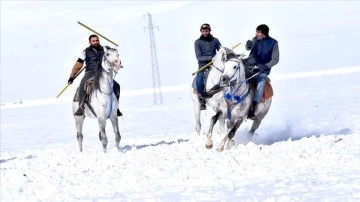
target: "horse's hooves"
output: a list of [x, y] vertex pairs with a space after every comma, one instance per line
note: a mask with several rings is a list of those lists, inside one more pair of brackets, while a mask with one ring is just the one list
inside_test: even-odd
[[230, 140], [229, 144], [230, 148], [234, 146], [235, 146], [235, 141], [234, 140]]
[[204, 144], [206, 145], [204, 146], [208, 149], [212, 149], [213, 147], [212, 143], [211, 145]]
[[218, 152], [222, 152], [224, 149], [224, 147], [222, 146], [220, 147], [218, 147], [217, 150]]

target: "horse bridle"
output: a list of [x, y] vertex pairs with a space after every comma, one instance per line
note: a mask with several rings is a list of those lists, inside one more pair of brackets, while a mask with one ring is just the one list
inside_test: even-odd
[[240, 74], [239, 68], [240, 70], [240, 61], [236, 60], [232, 58], [227, 61], [232, 61], [237, 63], [236, 68], [236, 70], [230, 78], [229, 76], [229, 81], [231, 81], [231, 80], [235, 75], [238, 71]]
[[[115, 69], [113, 68], [117, 65], [115, 64], [110, 62], [104, 54], [103, 59], [103, 61], [107, 61], [109, 64], [111, 70], [115, 72], [113, 73], [115, 73], [115, 75], [118, 73], [113, 70]], [[109, 48], [108, 50], [112, 51], [116, 51], [117, 53], [117, 50], [113, 48]], [[122, 68], [123, 66], [121, 65], [121, 61], [119, 61], [120, 63], [120, 67], [118, 68]], [[110, 72], [108, 71], [103, 68], [103, 70], [104, 70], [108, 73]], [[108, 53], [104, 53], [108, 56], [110, 54]]]
[[[212, 67], [213, 67], [219, 71], [219, 72], [223, 73], [225, 71], [223, 70], [222, 70], [213, 64]], [[223, 61], [223, 57], [220, 59], [222, 59], [223, 67], [226, 61]], [[223, 52], [223, 54], [224, 54], [224, 53]], [[225, 52], [225, 54], [226, 54], [226, 53]]]

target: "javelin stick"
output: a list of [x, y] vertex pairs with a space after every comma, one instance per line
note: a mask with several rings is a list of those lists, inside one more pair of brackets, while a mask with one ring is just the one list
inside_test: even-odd
[[[212, 64], [212, 61], [209, 62], [209, 63], [202, 67], [198, 70], [195, 72], [191, 74], [194, 75], [203, 70]], [[232, 47], [232, 51], [234, 49], [242, 43], [240, 43], [236, 44], [236, 45]]]
[[106, 37], [96, 31], [84, 24], [78, 21], [78, 25], [79, 24], [91, 31], [100, 36], [111, 43], [116, 46], [120, 46], [119, 45]]
[[[56, 98], [58, 98], [70, 85], [70, 83], [67, 83], [66, 85], [60, 92], [57, 96]], [[79, 72], [75, 75], [74, 80], [78, 77], [78, 76], [85, 68], [85, 66], [81, 68]]]

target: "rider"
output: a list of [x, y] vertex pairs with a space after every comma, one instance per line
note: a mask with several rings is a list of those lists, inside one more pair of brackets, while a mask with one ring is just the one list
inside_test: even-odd
[[[201, 34], [200, 38], [197, 39], [194, 44], [196, 57], [198, 61], [199, 69], [209, 63], [216, 54], [216, 50], [220, 50], [221, 44], [218, 39], [214, 37], [210, 34], [211, 30], [211, 28], [209, 24], [205, 23], [201, 25], [200, 30]], [[196, 86], [199, 98], [199, 100], [201, 103], [201, 108], [202, 110], [206, 109], [205, 100], [205, 98], [211, 97], [205, 92], [204, 81], [204, 73], [205, 69], [197, 73], [196, 80]]]
[[269, 36], [269, 27], [264, 24], [260, 24], [256, 29], [256, 40], [250, 41], [249, 39], [247, 42], [247, 49], [251, 49], [250, 54], [248, 60], [253, 62], [254, 67], [251, 71], [251, 75], [257, 74], [253, 79], [256, 85], [256, 91], [254, 95], [251, 107], [249, 111], [248, 118], [253, 120], [255, 117], [255, 113], [257, 105], [261, 99], [264, 91], [265, 83], [270, 72], [272, 67], [276, 65], [279, 61], [279, 49], [277, 40], [276, 40]]
[[[104, 49], [100, 44], [99, 37], [93, 34], [89, 36], [89, 42], [90, 46], [85, 49], [77, 60], [72, 69], [70, 76], [68, 80], [68, 84], [72, 84], [75, 78], [75, 76], [80, 70], [83, 66], [84, 61], [86, 64], [85, 69], [86, 67], [85, 73], [80, 83], [79, 88], [79, 106], [78, 110], [73, 115], [80, 116], [84, 115], [85, 90], [84, 87], [87, 80], [95, 75], [98, 62], [101, 62], [102, 57], [104, 53]], [[116, 96], [117, 100], [119, 100], [120, 92], [120, 85], [114, 80], [113, 90]], [[118, 108], [117, 113], [118, 116], [122, 116], [122, 114]]]

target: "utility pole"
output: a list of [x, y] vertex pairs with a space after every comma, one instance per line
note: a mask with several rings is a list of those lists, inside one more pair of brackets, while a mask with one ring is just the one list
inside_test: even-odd
[[[157, 56], [156, 49], [154, 34], [154, 30], [153, 32], [154, 26], [152, 22], [152, 18], [150, 13], [147, 13], [148, 21], [148, 27], [150, 36], [150, 41], [151, 61], [152, 70], [153, 90], [153, 94], [154, 104], [163, 104], [163, 99], [161, 89], [161, 81], [159, 72]], [[155, 27], [158, 28], [156, 25]]]

